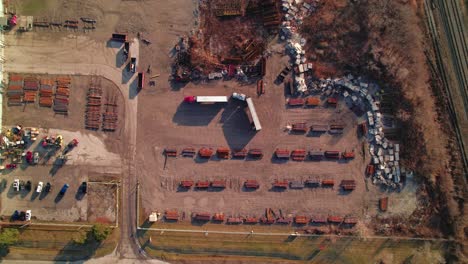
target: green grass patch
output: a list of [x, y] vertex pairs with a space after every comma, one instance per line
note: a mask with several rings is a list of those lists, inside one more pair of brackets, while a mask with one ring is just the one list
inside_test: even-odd
[[[64, 227], [61, 231], [59, 227], [52, 227], [52, 228], [36, 226], [32, 226], [24, 229], [18, 229], [20, 232], [18, 242], [8, 248], [8, 254], [4, 254], [2, 258], [9, 259], [25, 259], [36, 260], [59, 261], [72, 261], [104, 256], [112, 252], [117, 245], [119, 238], [119, 233], [118, 229], [112, 229], [112, 231], [106, 239], [100, 243], [92, 239], [90, 228], [72, 228]], [[87, 237], [91, 237], [90, 239], [83, 241]]]

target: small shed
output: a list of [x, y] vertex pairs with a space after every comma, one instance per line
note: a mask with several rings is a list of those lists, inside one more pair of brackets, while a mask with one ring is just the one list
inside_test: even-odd
[[158, 220], [158, 214], [156, 212], [152, 212], [149, 216], [149, 222], [157, 222]]

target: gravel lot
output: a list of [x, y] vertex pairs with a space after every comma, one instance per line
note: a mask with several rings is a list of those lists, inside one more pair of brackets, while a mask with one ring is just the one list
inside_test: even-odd
[[[146, 91], [145, 97], [140, 97], [140, 109], [152, 109], [139, 113], [139, 138], [145, 138], [139, 141], [137, 173], [142, 183], [142, 204], [146, 214], [154, 210], [175, 209], [187, 213], [199, 211], [220, 212], [230, 215], [261, 215], [267, 207], [282, 209], [284, 213], [333, 214], [342, 215], [351, 214], [362, 216], [368, 206], [374, 208], [377, 203], [376, 187], [370, 186], [367, 192], [364, 177], [364, 172], [367, 162], [361, 153], [362, 144], [357, 135], [356, 126], [359, 120], [341, 101], [337, 109], [322, 107], [313, 108], [289, 108], [285, 106], [286, 99], [283, 87], [274, 85], [273, 81], [284, 65], [285, 58], [274, 56], [268, 62], [266, 81], [266, 95], [257, 98], [255, 85], [242, 86], [235, 82], [216, 81], [197, 85], [189, 84], [179, 91], [163, 85], [155, 92]], [[163, 152], [166, 147], [174, 147], [180, 150], [190, 146], [197, 148], [203, 147], [258, 148], [263, 149], [265, 155], [262, 160], [219, 160], [213, 157], [210, 161], [180, 157], [165, 159]], [[355, 150], [357, 155], [354, 160], [347, 162], [326, 161], [318, 162], [307, 161], [303, 162], [279, 162], [273, 158], [275, 148], [287, 148], [291, 150], [296, 148], [334, 150]], [[232, 100], [226, 105], [208, 105], [186, 104], [182, 102], [184, 97], [190, 95], [231, 95], [233, 91], [243, 93], [253, 98], [263, 129], [257, 133], [250, 131], [248, 118], [244, 111], [245, 106], [240, 102]], [[274, 179], [303, 180], [317, 177], [323, 179], [334, 179], [337, 184], [344, 179], [354, 179], [357, 183], [357, 189], [350, 193], [342, 193], [336, 185], [334, 189], [308, 189], [277, 192], [270, 188]], [[343, 122], [346, 126], [343, 135], [328, 135], [316, 136], [289, 134], [285, 129], [287, 124], [298, 121], [307, 122], [308, 126], [316, 123]], [[218, 192], [192, 190], [185, 192], [178, 191], [178, 183], [185, 179], [194, 180], [226, 179], [229, 185], [225, 190]], [[254, 192], [243, 191], [242, 184], [245, 179], [257, 179], [261, 184], [260, 189]]]

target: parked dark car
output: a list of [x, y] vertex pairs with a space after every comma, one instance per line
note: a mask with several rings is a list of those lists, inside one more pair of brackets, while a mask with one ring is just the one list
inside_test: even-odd
[[81, 190], [83, 193], [87, 193], [87, 182], [82, 182], [81, 186]]
[[21, 221], [25, 221], [26, 219], [26, 212], [25, 211], [21, 211], [19, 215], [19, 220]]
[[31, 181], [27, 181], [26, 186], [25, 184], [25, 189], [28, 191], [30, 191], [32, 187], [32, 185]]
[[59, 193], [59, 195], [64, 195], [69, 187], [69, 185], [68, 184], [64, 184]]
[[52, 189], [52, 187], [50, 183], [48, 182], [47, 181], [45, 188], [45, 192], [47, 192], [47, 193], [51, 191]]
[[11, 221], [16, 221], [20, 219], [20, 212], [17, 210], [16, 209], [11, 217]]

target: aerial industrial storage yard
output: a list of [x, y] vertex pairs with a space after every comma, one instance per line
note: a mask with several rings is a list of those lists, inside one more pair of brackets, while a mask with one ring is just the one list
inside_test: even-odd
[[[463, 208], [466, 193], [466, 64], [455, 57], [444, 59], [447, 49], [461, 55], [465, 31], [456, 18], [452, 21], [440, 18], [464, 16], [456, 1], [331, 0], [78, 1], [78, 0], [3, 0], [0, 242], [10, 251], [6, 259], [29, 259], [37, 253], [40, 260], [77, 260], [105, 256], [102, 262], [120, 259], [147, 261], [152, 257], [172, 262], [289, 262], [305, 260], [318, 263], [401, 263], [461, 262], [465, 253], [466, 221]], [[4, 243], [1, 235], [18, 230], [16, 240]], [[434, 35], [441, 26], [450, 29], [440, 37]], [[42, 240], [32, 233], [56, 234]]]

